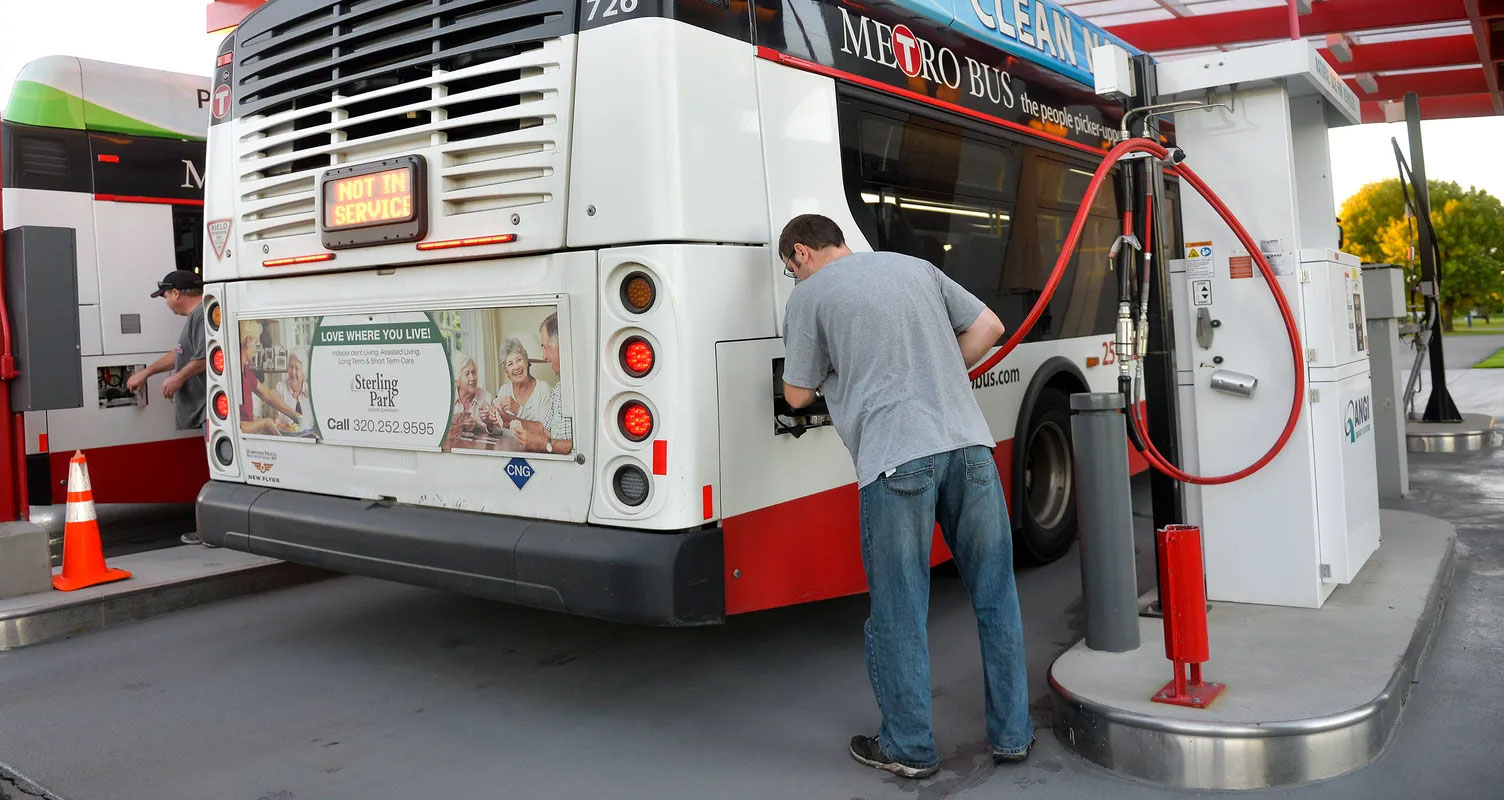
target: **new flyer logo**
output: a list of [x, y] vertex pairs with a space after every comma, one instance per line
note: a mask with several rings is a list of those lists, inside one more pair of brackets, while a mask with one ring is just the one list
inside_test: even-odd
[[252, 461], [251, 464], [257, 471], [264, 474], [270, 470], [275, 465], [271, 463]]

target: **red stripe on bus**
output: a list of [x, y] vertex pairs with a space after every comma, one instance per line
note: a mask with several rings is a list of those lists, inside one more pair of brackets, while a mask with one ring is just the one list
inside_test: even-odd
[[702, 492], [703, 518], [707, 520], [711, 519], [714, 515], [713, 490], [711, 485], [703, 485]]
[[757, 46], [758, 57], [791, 67], [854, 83], [944, 109], [976, 119], [1009, 128], [1030, 135], [1075, 148], [1099, 157], [1107, 153], [1105, 149], [1084, 144], [1062, 137], [1037, 130], [1021, 124], [973, 110], [966, 107], [906, 89], [895, 87], [879, 81], [783, 53], [767, 46]]
[[667, 445], [666, 440], [655, 440], [653, 443], [653, 475], [667, 475]]
[[142, 196], [103, 194], [96, 193], [94, 197], [95, 201], [154, 204], [194, 206], [204, 206], [204, 201], [200, 199], [166, 198]]
[[[855, 483], [722, 519], [726, 614], [737, 614], [863, 593], [867, 589], [859, 542], [859, 497]], [[1012, 513], [1013, 439], [998, 442], [993, 456]], [[931, 545], [932, 566], [952, 558], [937, 528]], [[1130, 469], [1135, 475], [1147, 468], [1147, 463], [1129, 444]]]
[[39, 453], [47, 453], [49, 450], [49, 441], [47, 433], [40, 433], [38, 438], [39, 442]]
[[[93, 499], [99, 503], [192, 503], [209, 477], [208, 463], [203, 440], [194, 435], [190, 437], [114, 446], [88, 448], [88, 461]], [[49, 454], [49, 473], [53, 484], [51, 493], [52, 503], [64, 503], [67, 497], [66, 482], [72, 450]]]

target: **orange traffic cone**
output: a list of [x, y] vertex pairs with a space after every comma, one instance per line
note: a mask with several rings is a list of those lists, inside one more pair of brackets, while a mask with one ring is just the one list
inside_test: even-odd
[[55, 590], [71, 591], [99, 584], [131, 577], [131, 573], [125, 570], [108, 568], [103, 557], [101, 541], [86, 462], [81, 451], [77, 451], [70, 461], [64, 542], [63, 563], [61, 574], [53, 576], [52, 580]]

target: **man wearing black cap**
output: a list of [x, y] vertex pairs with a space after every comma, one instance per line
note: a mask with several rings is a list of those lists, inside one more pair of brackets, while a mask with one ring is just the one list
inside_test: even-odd
[[[206, 406], [206, 345], [204, 310], [202, 306], [203, 284], [198, 275], [188, 270], [176, 270], [167, 274], [158, 284], [151, 296], [164, 298], [168, 306], [174, 313], [187, 318], [175, 349], [129, 378], [127, 388], [133, 392], [142, 390], [151, 376], [166, 372], [173, 373], [162, 383], [162, 396], [174, 402], [176, 427], [181, 430], [200, 428], [204, 425]], [[200, 544], [198, 533], [183, 534], [184, 543]]]

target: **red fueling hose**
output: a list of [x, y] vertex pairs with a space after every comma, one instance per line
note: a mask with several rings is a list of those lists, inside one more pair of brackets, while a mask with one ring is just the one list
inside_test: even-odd
[[[1171, 172], [1184, 180], [1217, 211], [1253, 259], [1273, 296], [1282, 318], [1290, 345], [1295, 384], [1286, 424], [1274, 444], [1258, 459], [1243, 469], [1219, 476], [1194, 476], [1169, 463], [1152, 444], [1143, 421], [1135, 408], [1129, 408], [1129, 415], [1145, 446], [1143, 454], [1150, 465], [1164, 474], [1186, 483], [1208, 485], [1229, 483], [1251, 475], [1269, 463], [1287, 443], [1299, 420], [1306, 387], [1303, 352], [1295, 319], [1272, 270], [1257, 244], [1221, 200], [1192, 169], [1182, 164], [1170, 168]], [[1144, 152], [1162, 160], [1169, 158], [1168, 150], [1156, 142], [1141, 138], [1123, 140], [1108, 152], [1093, 175], [1055, 265], [1038, 299], [1024, 320], [1001, 347], [970, 371], [969, 377], [975, 379], [993, 368], [1024, 339], [1047, 307], [1079, 242], [1089, 210], [1101, 185], [1116, 162], [1130, 153]]]

